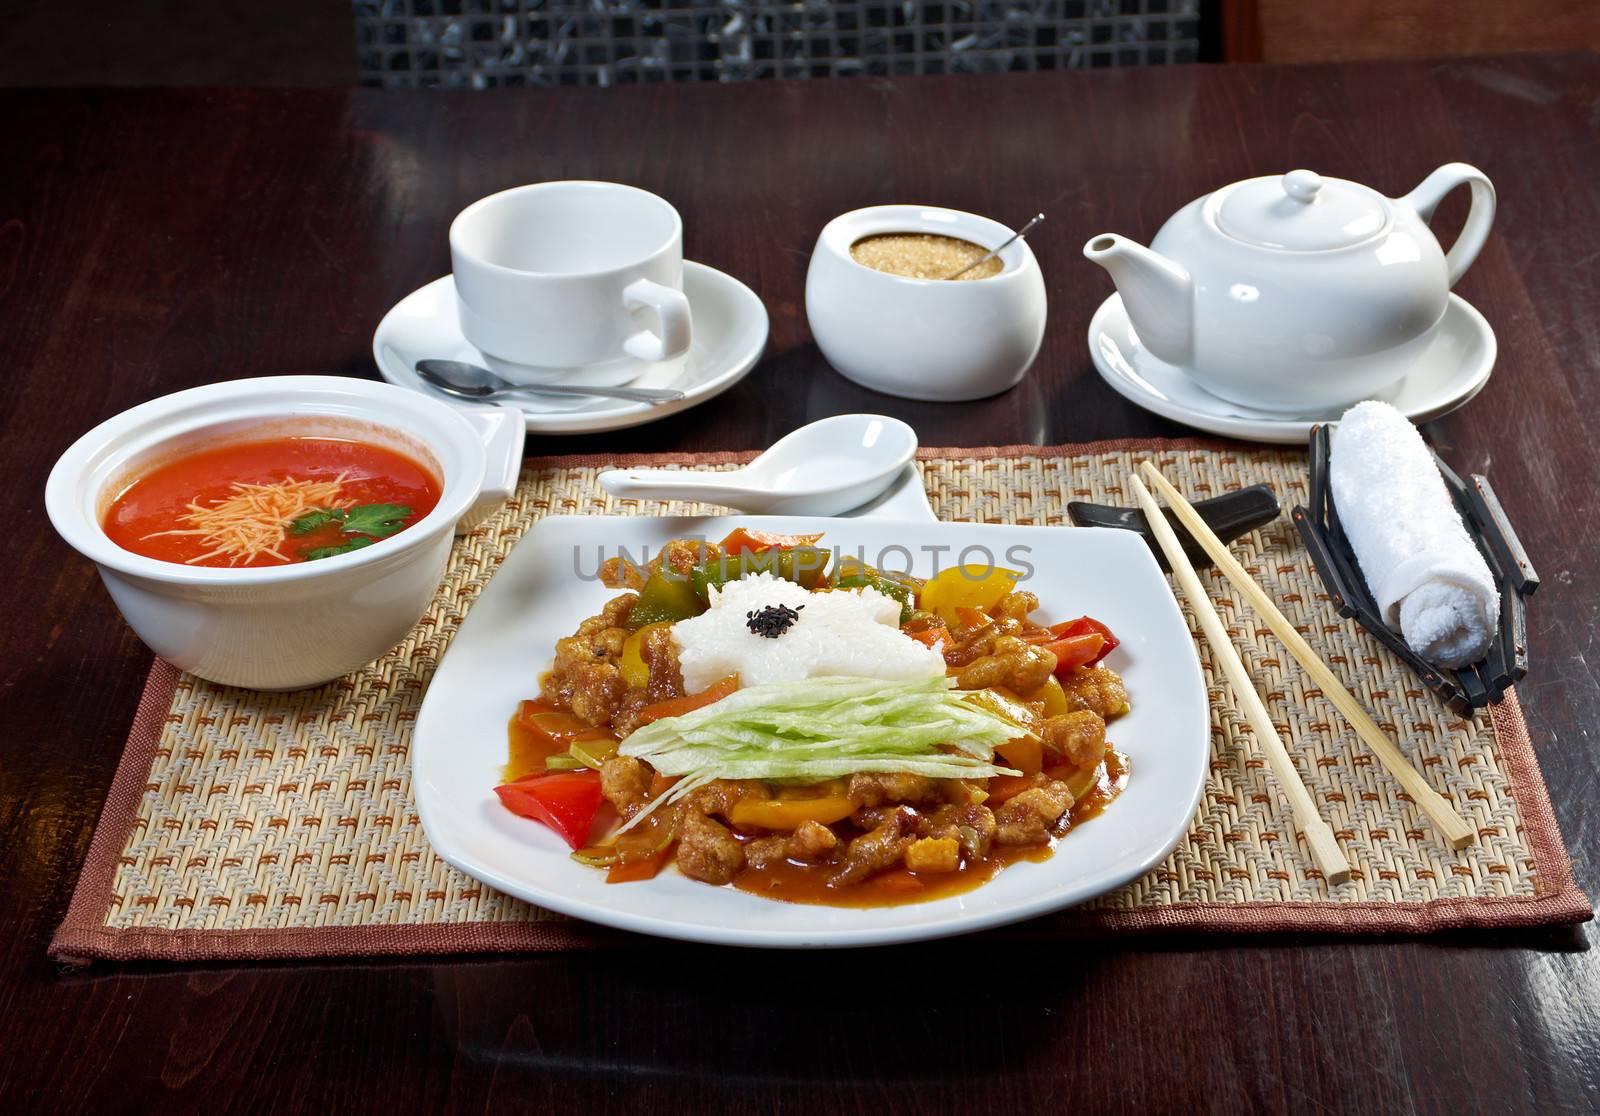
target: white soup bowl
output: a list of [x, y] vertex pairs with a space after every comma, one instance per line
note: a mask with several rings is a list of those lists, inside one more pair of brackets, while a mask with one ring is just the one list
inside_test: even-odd
[[[423, 615], [440, 584], [458, 522], [470, 522], [510, 494], [520, 461], [523, 425], [491, 407], [473, 415], [419, 394], [382, 383], [339, 377], [289, 376], [230, 381], [187, 390], [138, 405], [90, 430], [62, 455], [46, 483], [46, 505], [51, 521], [66, 542], [95, 563], [108, 590], [130, 626], [155, 653], [184, 670], [213, 682], [261, 690], [290, 690], [327, 682], [366, 664], [397, 644]], [[140, 473], [188, 453], [237, 441], [288, 435], [347, 437], [386, 446], [424, 463], [442, 484], [436, 507], [415, 524], [369, 547], [312, 562], [249, 568], [191, 566], [138, 555], [112, 543], [101, 524], [116, 496]]]

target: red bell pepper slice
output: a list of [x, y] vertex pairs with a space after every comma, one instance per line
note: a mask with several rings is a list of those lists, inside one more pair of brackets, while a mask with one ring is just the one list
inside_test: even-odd
[[575, 850], [583, 846], [593, 825], [602, 797], [600, 774], [587, 770], [580, 772], [566, 772], [523, 779], [494, 788], [504, 806], [515, 814], [541, 822], [556, 832]]
[[1078, 619], [1050, 626], [1057, 640], [1094, 633], [1101, 636], [1104, 642], [1098, 654], [1085, 665], [1092, 665], [1098, 662], [1118, 646], [1120, 642], [1106, 625], [1087, 615]]
[[735, 692], [739, 687], [738, 675], [730, 675], [698, 693], [679, 698], [665, 700], [644, 707], [638, 714], [639, 725], [648, 724], [664, 718], [681, 716], [721, 700]]
[[941, 650], [952, 642], [950, 634], [945, 625], [941, 624], [934, 627], [903, 633], [914, 640], [936, 650]]
[[1090, 665], [1103, 657], [1105, 640], [1098, 632], [1088, 632], [1058, 639], [1037, 646], [1055, 655], [1057, 663], [1052, 673], [1061, 676], [1074, 669]]
[[790, 535], [753, 530], [740, 527], [731, 532], [719, 543], [723, 552], [729, 555], [736, 555], [746, 552], [760, 552], [770, 549], [789, 549], [812, 546], [823, 537], [823, 533]]
[[521, 701], [518, 706], [516, 717], [518, 724], [539, 739], [553, 746], [562, 746], [590, 729], [588, 725], [568, 711], [558, 709], [542, 701], [529, 699]]

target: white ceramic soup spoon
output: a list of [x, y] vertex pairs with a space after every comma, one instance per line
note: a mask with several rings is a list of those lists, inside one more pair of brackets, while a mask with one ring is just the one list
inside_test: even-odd
[[600, 474], [599, 483], [614, 496], [642, 499], [677, 500], [714, 504], [751, 514], [837, 515], [868, 502], [894, 482], [913, 458], [918, 444], [915, 431], [903, 421], [882, 415], [850, 414], [821, 419], [791, 432], [744, 467], [724, 473], [698, 470], [614, 469]]

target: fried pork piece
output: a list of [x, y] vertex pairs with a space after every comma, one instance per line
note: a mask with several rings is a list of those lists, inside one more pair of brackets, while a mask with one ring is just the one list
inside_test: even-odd
[[790, 855], [796, 859], [809, 862], [822, 860], [838, 846], [838, 838], [830, 828], [823, 824], [815, 821], [807, 821], [798, 826], [790, 838]]
[[602, 794], [624, 819], [631, 818], [643, 805], [653, 778], [650, 768], [638, 758], [623, 756], [613, 756], [604, 761], [600, 770]]
[[652, 703], [645, 690], [628, 690], [618, 702], [612, 713], [611, 727], [620, 739], [624, 739], [640, 726], [640, 720], [643, 710]]
[[999, 807], [995, 815], [997, 825], [995, 840], [1001, 846], [1041, 845], [1048, 842], [1052, 825], [1072, 807], [1074, 799], [1066, 783], [1037, 774], [1033, 779], [1034, 785], [1011, 798]]
[[943, 838], [955, 840], [961, 852], [971, 859], [980, 859], [988, 854], [996, 835], [997, 823], [993, 812], [984, 805], [974, 804], [948, 804], [921, 819], [918, 826], [918, 834], [925, 838]]
[[888, 776], [876, 774], [859, 774], [851, 777], [846, 793], [854, 801], [864, 803], [851, 816], [852, 823], [862, 829], [873, 829], [880, 825], [903, 805], [925, 811], [950, 805], [961, 806], [982, 804], [989, 794], [979, 783], [960, 779], [933, 779], [907, 774]]
[[703, 541], [688, 539], [675, 539], [664, 544], [661, 552], [652, 564], [654, 568], [665, 566], [682, 575], [687, 575], [694, 566], [718, 559], [720, 552], [715, 545]]
[[880, 772], [863, 772], [850, 775], [846, 794], [850, 801], [861, 807], [871, 808], [889, 804], [917, 804], [943, 802], [943, 793], [939, 780], [908, 773]]
[[719, 814], [726, 816], [735, 803], [745, 798], [770, 798], [770, 792], [764, 783], [754, 780], [735, 780], [717, 779], [692, 792], [687, 799], [690, 809], [708, 814]]
[[574, 715], [591, 725], [607, 724], [624, 695], [624, 688], [616, 662], [629, 632], [623, 627], [637, 597], [627, 593], [607, 603], [600, 614], [585, 619], [574, 634], [556, 641], [554, 666], [541, 688], [541, 696], [552, 704], [570, 709]]
[[916, 812], [908, 808], [898, 809], [878, 827], [852, 840], [847, 848], [842, 865], [828, 881], [828, 887], [842, 887], [857, 883], [902, 861], [905, 851], [914, 838], [917, 819]]
[[976, 634], [967, 634], [964, 628], [952, 633], [952, 644], [945, 648], [944, 655], [948, 667], [962, 668], [990, 654], [993, 648], [995, 634], [992, 624], [981, 630]]
[[1033, 693], [1043, 685], [1055, 669], [1057, 658], [1048, 650], [1027, 643], [1013, 635], [1002, 635], [994, 641], [992, 653], [979, 658], [962, 667], [957, 676], [957, 685], [964, 690], [1001, 686], [1021, 694]]
[[1094, 710], [1084, 709], [1048, 718], [1043, 723], [1040, 733], [1046, 746], [1066, 756], [1071, 763], [1081, 766], [1096, 761], [1104, 755], [1106, 721]]
[[863, 830], [875, 829], [893, 816], [901, 809], [899, 804], [890, 804], [859, 808], [851, 816], [851, 823]]
[[908, 870], [921, 873], [947, 873], [957, 871], [960, 866], [960, 854], [957, 840], [950, 837], [914, 839], [904, 853], [904, 864]]
[[1070, 699], [1075, 698], [1106, 720], [1127, 713], [1130, 707], [1127, 692], [1119, 676], [1110, 669], [1103, 667], [1088, 667], [1069, 671], [1060, 683]]
[[614, 556], [603, 560], [599, 570], [599, 580], [608, 588], [616, 589], [623, 588], [637, 590], [642, 588], [646, 580], [646, 573], [635, 564], [623, 556]]
[[816, 863], [826, 859], [838, 846], [838, 837], [827, 826], [815, 821], [805, 821], [789, 835], [775, 835], [750, 841], [744, 846], [747, 862], [758, 868], [787, 859], [807, 863]]
[[1009, 618], [1020, 622], [1025, 621], [1031, 613], [1038, 609], [1040, 603], [1038, 597], [1030, 591], [1012, 591], [1004, 597], [990, 610], [990, 614], [996, 618]]
[[573, 714], [591, 726], [603, 725], [609, 722], [623, 695], [624, 688], [619, 669], [612, 663], [597, 662], [577, 665], [566, 672], [563, 690], [567, 703]]
[[641, 641], [641, 656], [649, 671], [646, 693], [652, 703], [684, 696], [685, 692], [677, 650], [673, 643], [670, 627], [656, 627], [644, 632]]
[[637, 601], [637, 595], [630, 593], [625, 593], [607, 602], [598, 617], [603, 620], [606, 627], [620, 627], [625, 625]]
[[725, 826], [695, 809], [684, 810], [675, 860], [679, 871], [689, 878], [717, 885], [728, 883], [744, 862], [744, 851], [739, 842]]

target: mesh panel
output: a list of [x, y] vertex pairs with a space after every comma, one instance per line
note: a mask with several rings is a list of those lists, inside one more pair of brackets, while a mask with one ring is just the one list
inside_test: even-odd
[[1038, 70], [1192, 62], [1199, 54], [1199, 0], [1040, 0], [1018, 3], [851, 2], [761, 2], [685, 3], [660, 0], [353, 0], [362, 81], [368, 85], [469, 87], [633, 84], [637, 83]]

